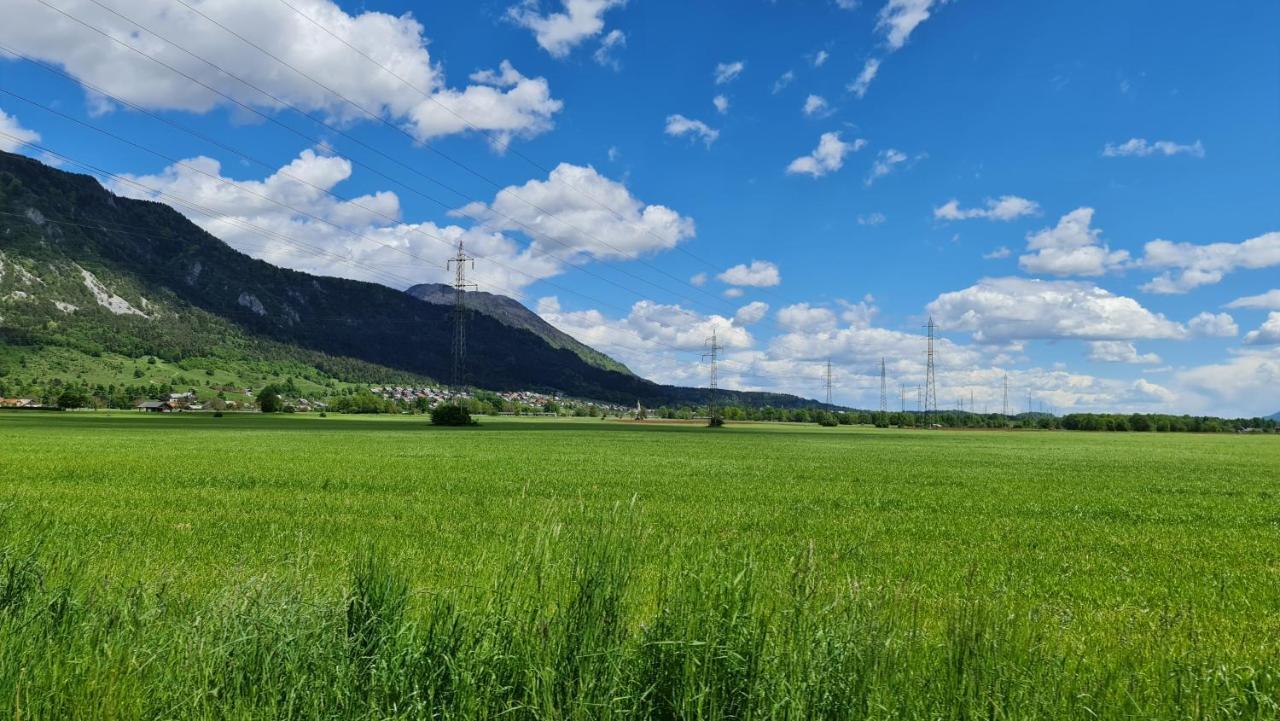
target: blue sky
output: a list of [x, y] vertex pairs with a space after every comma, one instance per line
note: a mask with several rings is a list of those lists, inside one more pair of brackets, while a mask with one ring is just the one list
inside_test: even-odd
[[939, 395], [943, 407], [972, 396], [979, 409], [999, 410], [1006, 372], [1014, 399], [1061, 411], [1105, 409], [1263, 415], [1280, 410], [1280, 56], [1273, 36], [1280, 14], [1276, 4], [1038, 3], [919, 0], [686, 2], [574, 0], [335, 4], [324, 0], [6, 0], [0, 45], [18, 54], [0, 63], [0, 145], [96, 175], [115, 192], [167, 201], [237, 248], [286, 266], [397, 285], [446, 279], [443, 261], [460, 238], [479, 257], [475, 276], [483, 289], [516, 295], [548, 320], [659, 381], [705, 383], [702, 345], [713, 329], [727, 345], [723, 384], [821, 397], [826, 360], [833, 362], [836, 401], [867, 407], [879, 403], [879, 359], [887, 359], [892, 397], [923, 382], [922, 323], [931, 313], [941, 325]]

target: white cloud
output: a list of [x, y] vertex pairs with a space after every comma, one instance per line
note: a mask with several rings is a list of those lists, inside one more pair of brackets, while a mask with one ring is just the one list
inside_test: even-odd
[[[169, 38], [178, 38], [194, 55], [216, 61], [224, 70], [305, 111], [319, 113], [338, 123], [364, 120], [367, 116], [308, 78], [316, 78], [357, 105], [403, 127], [420, 141], [479, 129], [489, 133], [496, 148], [504, 148], [513, 138], [537, 135], [552, 128], [551, 119], [562, 107], [543, 78], [527, 78], [503, 60], [498, 71], [477, 72], [466, 87], [449, 87], [442, 68], [431, 60], [423, 26], [410, 14], [397, 16], [376, 12], [349, 14], [329, 0], [311, 0], [305, 14], [408, 82], [403, 82], [356, 55], [352, 50], [280, 2], [210, 2], [199, 5], [202, 12], [242, 34], [302, 72], [298, 75], [247, 46], [189, 10], [147, 0], [118, 0], [113, 8]], [[112, 40], [117, 39], [244, 104], [270, 113], [281, 109], [279, 104], [201, 61], [140, 31], [137, 27], [88, 0], [67, 0], [58, 6], [68, 14], [104, 31], [105, 37], [48, 8], [32, 3], [20, 12], [9, 12], [0, 27], [0, 42], [19, 53], [64, 67], [70, 74], [123, 100], [150, 109], [203, 113], [232, 102]], [[98, 111], [107, 112], [112, 106], [101, 97], [90, 98]]]
[[1008, 247], [1002, 246], [992, 251], [985, 254], [982, 257], [989, 260], [1000, 259], [1004, 259], [1009, 257], [1012, 255], [1012, 251]]
[[1243, 297], [1237, 299], [1227, 304], [1226, 307], [1231, 308], [1263, 309], [1280, 310], [1280, 289], [1275, 289], [1259, 295]]
[[735, 324], [741, 326], [750, 325], [758, 322], [766, 316], [769, 309], [769, 305], [759, 301], [754, 301], [738, 309], [734, 319]]
[[689, 279], [690, 284], [696, 287], [700, 287], [704, 285], [708, 279], [708, 275], [704, 271], [696, 274]]
[[932, 8], [936, 5], [945, 4], [946, 0], [889, 0], [879, 13], [876, 28], [883, 34], [890, 49], [896, 50], [901, 48], [915, 29], [930, 17]]
[[745, 61], [737, 61], [729, 63], [719, 63], [716, 67], [714, 72], [715, 84], [720, 85], [729, 83], [736, 79], [743, 71], [745, 67]]
[[597, 64], [618, 70], [621, 66], [613, 53], [616, 49], [626, 48], [626, 36], [622, 31], [614, 29], [602, 38], [600, 45], [594, 53], [593, 58]]
[[665, 134], [675, 137], [689, 135], [703, 141], [708, 148], [718, 139], [719, 131], [711, 128], [705, 122], [688, 118], [680, 114], [669, 115], [666, 121]]
[[717, 315], [704, 315], [677, 305], [661, 304], [646, 300], [635, 303], [625, 318], [611, 318], [597, 310], [564, 311], [555, 297], [541, 299], [537, 304], [538, 313], [551, 324], [586, 344], [618, 359], [643, 376], [669, 382], [692, 382], [696, 369], [684, 367], [671, 353], [677, 351], [700, 353], [714, 330], [719, 342], [728, 349], [746, 349], [755, 342], [747, 328], [732, 319]]
[[887, 218], [883, 213], [877, 212], [873, 212], [865, 215], [860, 215], [856, 218], [859, 225], [874, 226], [882, 224], [886, 222]]
[[1195, 288], [1220, 282], [1226, 274], [1241, 269], [1261, 269], [1280, 265], [1280, 232], [1270, 232], [1238, 243], [1216, 243], [1205, 245], [1172, 242], [1158, 239], [1145, 244], [1144, 255], [1139, 264], [1144, 268], [1169, 269], [1142, 287], [1145, 291], [1160, 294], [1184, 293]]
[[1243, 340], [1246, 345], [1269, 345], [1280, 344], [1280, 312], [1271, 312], [1259, 328], [1246, 334]]
[[1180, 386], [1200, 396], [1196, 411], [1208, 414], [1247, 417], [1268, 415], [1280, 409], [1280, 348], [1269, 349], [1257, 348], [1240, 353], [1221, 363], [1205, 365], [1178, 373], [1175, 378]]
[[812, 62], [815, 68], [823, 66], [830, 57], [829, 53], [825, 50], [820, 50], [815, 55]]
[[1094, 212], [1092, 208], [1081, 207], [1063, 216], [1055, 227], [1043, 229], [1028, 235], [1028, 250], [1037, 252], [1019, 257], [1019, 265], [1028, 272], [1064, 276], [1074, 275], [1097, 276], [1124, 267], [1129, 260], [1128, 251], [1112, 251], [1100, 238], [1102, 230], [1090, 228]]
[[730, 299], [735, 299], [740, 298], [746, 293], [741, 287], [729, 287], [722, 292], [723, 296]]
[[795, 77], [794, 71], [788, 71], [782, 74], [775, 83], [772, 90], [773, 94], [778, 94], [792, 83]]
[[848, 90], [853, 93], [859, 98], [863, 98], [867, 92], [871, 83], [875, 78], [878, 72], [881, 62], [878, 58], [868, 58], [856, 79], [848, 86]]
[[845, 156], [851, 152], [855, 152], [865, 146], [866, 140], [856, 139], [851, 142], [841, 141], [841, 135], [839, 131], [825, 133], [821, 136], [818, 146], [811, 154], [797, 158], [790, 163], [787, 169], [787, 174], [807, 174], [817, 178], [838, 170], [842, 167]]
[[[352, 165], [345, 158], [321, 155], [307, 149], [286, 166], [262, 180], [236, 180], [226, 176], [218, 161], [203, 156], [185, 160], [151, 176], [123, 176], [107, 185], [117, 194], [169, 203], [207, 231], [246, 253], [276, 265], [314, 273], [371, 281], [402, 288], [416, 282], [448, 282], [445, 260], [452, 255], [459, 240], [465, 241], [468, 252], [486, 260], [478, 263], [474, 278], [486, 290], [517, 295], [532, 282], [562, 272], [561, 263], [492, 230], [399, 221], [400, 207], [397, 194], [382, 191], [343, 201], [326, 193], [351, 177]], [[187, 201], [175, 204], [174, 197]]]
[[1182, 339], [1188, 333], [1182, 326], [1146, 309], [1134, 299], [1116, 295], [1089, 283], [1074, 281], [1046, 281], [1007, 277], [983, 279], [969, 288], [943, 294], [929, 304], [928, 309], [945, 329], [971, 331], [975, 340], [982, 342], [1031, 339], [1073, 338], [1087, 340]]
[[454, 213], [483, 219], [488, 229], [529, 233], [529, 227], [537, 231], [531, 248], [538, 253], [569, 254], [604, 260], [632, 259], [648, 253], [669, 249], [695, 234], [694, 221], [665, 206], [645, 203], [633, 196], [626, 186], [601, 175], [593, 168], [560, 163], [545, 180], [531, 180], [520, 186], [510, 186], [499, 191], [488, 205], [474, 203]]
[[841, 319], [852, 328], [869, 328], [880, 309], [874, 305], [875, 298], [868, 293], [861, 301], [854, 303], [844, 300], [838, 301], [843, 309], [840, 314]]
[[753, 260], [750, 265], [740, 264], [732, 267], [719, 274], [717, 278], [724, 283], [735, 286], [770, 287], [779, 285], [781, 281], [779, 269], [774, 263], [767, 261]]
[[960, 209], [958, 200], [953, 199], [944, 205], [934, 209], [934, 218], [942, 220], [960, 220], [980, 218], [989, 220], [1010, 221], [1020, 217], [1038, 214], [1040, 210], [1036, 202], [1013, 195], [1006, 195], [996, 199], [987, 199], [985, 208]]
[[825, 98], [811, 93], [806, 99], [802, 110], [804, 114], [809, 117], [819, 116], [820, 117], [825, 117], [831, 113], [828, 102]]
[[607, 156], [610, 162], [615, 162], [620, 158], [621, 154], [620, 150], [615, 146], [611, 146], [607, 152]]
[[714, 97], [712, 102], [717, 111], [721, 114], [726, 114], [730, 106], [730, 102], [727, 97], [721, 94]]
[[840, 8], [846, 10], [851, 10], [856, 9], [859, 5], [859, 0], [834, 0], [835, 4]]
[[806, 302], [783, 307], [776, 314], [779, 325], [788, 332], [799, 333], [808, 333], [830, 331], [836, 330], [837, 324], [837, 318], [835, 313], [828, 308], [812, 306]]
[[40, 141], [41, 137], [39, 133], [23, 127], [15, 116], [9, 115], [0, 108], [0, 134], [0, 150], [8, 152], [14, 152], [26, 144]]
[[[865, 182], [868, 187], [878, 179], [888, 175], [900, 166], [912, 159], [902, 152], [892, 148], [880, 152]], [[917, 156], [914, 160], [921, 159], [926, 156], [922, 154]]]
[[1157, 354], [1153, 353], [1140, 354], [1132, 342], [1124, 341], [1091, 341], [1089, 345], [1089, 359], [1098, 362], [1137, 364], [1158, 364], [1162, 361]]
[[1238, 335], [1239, 329], [1232, 316], [1226, 313], [1216, 313], [1202, 312], [1187, 322], [1188, 329], [1193, 335], [1201, 337], [1233, 337]]
[[565, 58], [573, 48], [588, 38], [598, 35], [604, 28], [603, 16], [608, 10], [625, 4], [626, 0], [561, 0], [563, 11], [545, 14], [541, 14], [538, 0], [527, 0], [508, 9], [507, 17], [520, 26], [533, 31], [538, 45], [554, 57]]
[[1102, 153], [1104, 157], [1144, 157], [1156, 154], [1167, 156], [1184, 154], [1203, 159], [1205, 153], [1202, 143], [1198, 140], [1191, 144], [1181, 144], [1167, 140], [1162, 140], [1150, 142], [1142, 138], [1132, 138], [1125, 142], [1119, 144], [1107, 143]]

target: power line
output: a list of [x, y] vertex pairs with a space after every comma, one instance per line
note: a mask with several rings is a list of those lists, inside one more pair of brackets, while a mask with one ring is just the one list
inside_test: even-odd
[[[279, 0], [280, 3], [328, 35], [427, 100], [435, 104], [473, 130], [485, 135], [496, 144], [498, 140], [492, 131], [483, 129], [456, 111], [448, 105], [439, 101], [434, 95], [412, 83], [306, 13], [287, 0]], [[591, 201], [599, 207], [608, 211], [620, 221], [630, 224], [659, 241], [663, 240], [651, 230], [628, 219], [620, 212], [572, 183], [565, 181], [566, 186], [583, 197]], [[504, 143], [503, 147], [541, 172], [549, 174], [551, 170], [542, 164], [526, 155], [518, 149]], [[711, 269], [717, 270], [718, 266], [702, 258], [686, 248], [676, 245], [675, 249]], [[781, 300], [785, 300], [768, 288], [760, 289]], [[174, 0], [188, 7], [184, 0]]]

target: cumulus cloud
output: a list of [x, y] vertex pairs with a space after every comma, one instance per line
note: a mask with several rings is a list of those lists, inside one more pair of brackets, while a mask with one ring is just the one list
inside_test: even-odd
[[745, 65], [745, 61], [737, 61], [728, 63], [719, 63], [716, 67], [714, 73], [714, 77], [716, 85], [722, 85], [730, 83], [734, 80], [743, 72]]
[[600, 45], [593, 54], [593, 58], [597, 64], [617, 70], [621, 67], [613, 52], [626, 46], [626, 36], [622, 31], [614, 29], [602, 38]]
[[883, 213], [877, 212], [873, 212], [865, 215], [860, 215], [856, 218], [859, 225], [874, 226], [882, 224], [886, 222], [887, 218]]
[[781, 281], [779, 269], [774, 263], [767, 261], [754, 260], [749, 264], [740, 264], [732, 267], [719, 274], [717, 278], [724, 283], [735, 286], [770, 287], [779, 285]]
[[12, 153], [28, 143], [38, 142], [41, 138], [40, 134], [22, 126], [15, 116], [9, 115], [0, 108], [0, 150]]
[[620, 360], [642, 376], [660, 381], [701, 385], [701, 371], [694, 365], [683, 362], [677, 353], [701, 353], [714, 330], [720, 344], [729, 350], [750, 348], [755, 340], [745, 325], [720, 315], [705, 315], [678, 305], [662, 304], [647, 300], [636, 302], [625, 317], [615, 318], [596, 310], [565, 311], [555, 297], [540, 299], [536, 305], [539, 315], [556, 327], [584, 343]]
[[848, 90], [853, 93], [859, 98], [863, 98], [866, 94], [872, 81], [874, 80], [878, 72], [881, 62], [878, 58], [870, 58], [865, 61], [863, 68], [853, 82], [849, 84]]
[[730, 102], [727, 97], [721, 94], [714, 97], [712, 102], [717, 111], [721, 114], [726, 114], [730, 106]]
[[985, 208], [961, 209], [958, 200], [953, 199], [944, 205], [934, 209], [934, 218], [941, 220], [962, 220], [979, 218], [988, 220], [1011, 221], [1021, 217], [1038, 214], [1040, 209], [1036, 202], [1013, 195], [1006, 195], [996, 199], [987, 198]]
[[1280, 289], [1275, 289], [1262, 294], [1238, 298], [1225, 306], [1231, 308], [1261, 309], [1280, 310]]
[[603, 16], [608, 10], [625, 4], [626, 0], [560, 0], [564, 11], [542, 14], [538, 0], [527, 0], [508, 9], [507, 17], [518, 25], [532, 31], [539, 46], [556, 58], [564, 58], [581, 42], [602, 32], [604, 28]]
[[708, 275], [704, 272], [700, 272], [690, 277], [689, 282], [692, 285], [696, 287], [700, 287], [704, 285], [708, 279]]
[[1203, 245], [1180, 243], [1159, 239], [1146, 243], [1140, 265], [1147, 268], [1167, 270], [1142, 287], [1144, 291], [1160, 294], [1184, 293], [1201, 286], [1215, 284], [1221, 281], [1226, 274], [1241, 269], [1262, 269], [1280, 265], [1280, 232], [1271, 232], [1237, 243], [1222, 242]]
[[1156, 154], [1167, 156], [1184, 154], [1203, 159], [1205, 153], [1202, 143], [1198, 140], [1191, 144], [1181, 144], [1167, 140], [1161, 140], [1150, 142], [1143, 138], [1132, 138], [1125, 142], [1117, 144], [1111, 143], [1106, 144], [1102, 153], [1104, 157], [1144, 157]]
[[814, 55], [812, 63], [815, 68], [823, 66], [829, 58], [829, 53], [825, 50], [820, 50]]
[[776, 314], [779, 326], [790, 332], [799, 333], [807, 333], [836, 330], [837, 325], [837, 316], [831, 309], [811, 305], [807, 303], [800, 303], [781, 308]]
[[936, 6], [945, 4], [946, 0], [889, 0], [879, 13], [876, 27], [885, 37], [886, 42], [891, 50], [900, 49], [907, 41], [914, 30], [931, 16], [931, 10]]
[[1188, 329], [1193, 335], [1201, 337], [1233, 337], [1238, 335], [1239, 329], [1232, 316], [1226, 313], [1218, 313], [1202, 312], [1187, 322]]
[[[205, 2], [199, 11], [245, 36], [300, 71], [293, 72], [217, 28], [192, 11], [146, 0], [119, 0], [113, 8], [168, 38], [178, 38], [194, 55], [216, 61], [224, 70], [305, 111], [319, 113], [336, 122], [351, 122], [368, 117], [309, 78], [315, 78], [365, 110], [395, 122], [421, 141], [478, 129], [489, 133], [496, 148], [504, 148], [513, 138], [533, 136], [549, 130], [563, 103], [553, 98], [545, 79], [525, 77], [504, 59], [497, 70], [476, 72], [465, 87], [449, 87], [442, 68], [431, 60], [423, 26], [409, 13], [397, 16], [376, 12], [349, 14], [329, 0], [312, 0], [304, 11], [317, 25], [278, 2]], [[203, 113], [230, 102], [210, 88], [266, 113], [281, 110], [278, 103], [167, 43], [163, 43], [90, 0], [68, 0], [58, 5], [67, 15], [34, 3], [20, 12], [9, 13], [0, 27], [0, 43], [22, 54], [62, 66], [69, 74], [124, 100], [149, 109]], [[200, 81], [206, 88], [121, 45], [114, 38]], [[403, 80], [380, 69], [328, 34], [326, 28]], [[96, 110], [109, 112], [111, 105], [101, 98], [90, 98]], [[106, 32], [106, 37], [68, 18], [68, 14]]]
[[1064, 276], [1074, 275], [1097, 276], [1122, 267], [1129, 261], [1128, 251], [1112, 251], [1101, 239], [1101, 230], [1090, 228], [1094, 212], [1093, 208], [1081, 207], [1063, 216], [1055, 227], [1043, 229], [1028, 235], [1028, 250], [1036, 252], [1019, 257], [1019, 265], [1028, 272]]
[[474, 278], [487, 290], [519, 295], [524, 286], [562, 271], [560, 263], [489, 229], [401, 222], [399, 199], [394, 193], [383, 191], [344, 200], [327, 193], [350, 178], [353, 168], [348, 160], [307, 150], [262, 181], [228, 178], [217, 160], [200, 156], [169, 166], [156, 175], [123, 175], [107, 184], [117, 194], [169, 203], [207, 231], [241, 251], [271, 263], [308, 272], [371, 281], [402, 288], [417, 282], [447, 282], [445, 260], [453, 254], [459, 241], [465, 242], [468, 252], [489, 261], [478, 265]]
[[1250, 345], [1269, 345], [1280, 344], [1280, 312], [1271, 312], [1259, 328], [1246, 334], [1244, 338], [1244, 343]]
[[673, 248], [681, 241], [694, 236], [695, 226], [692, 220], [665, 206], [645, 203], [632, 195], [625, 185], [603, 176], [593, 168], [561, 163], [543, 180], [531, 180], [522, 185], [503, 188], [489, 204], [473, 203], [453, 214], [482, 219], [488, 229], [529, 234], [536, 232], [531, 248], [538, 253], [570, 254], [604, 260], [632, 259], [645, 254]]
[[810, 94], [806, 99], [802, 109], [805, 116], [812, 117], [825, 117], [831, 113], [829, 106], [828, 101], [824, 98], [815, 94]]
[[1140, 354], [1133, 343], [1125, 341], [1093, 341], [1089, 344], [1089, 359], [1098, 362], [1138, 364], [1158, 364], [1162, 361], [1157, 354], [1153, 353]]
[[669, 115], [666, 121], [665, 134], [675, 137], [688, 135], [705, 143], [708, 148], [718, 139], [719, 131], [711, 128], [705, 122], [688, 118], [680, 114]]
[[1208, 414], [1248, 417], [1273, 414], [1280, 406], [1280, 348], [1255, 348], [1235, 355], [1222, 362], [1192, 368], [1178, 373], [1175, 377], [1177, 385], [1200, 396], [1197, 410]]
[[971, 331], [976, 341], [985, 342], [1030, 339], [1072, 338], [1088, 340], [1178, 339], [1186, 337], [1187, 331], [1183, 326], [1145, 308], [1134, 299], [1117, 295], [1089, 283], [1076, 281], [1046, 281], [1007, 277], [983, 279], [975, 285], [959, 291], [944, 293], [928, 305], [929, 312], [948, 330]]
[[790, 163], [787, 169], [787, 174], [806, 174], [818, 178], [841, 169], [845, 156], [862, 148], [867, 142], [863, 139], [856, 139], [850, 142], [844, 142], [841, 138], [841, 132], [822, 133], [818, 146], [811, 154], [797, 158]]
[[1012, 251], [1007, 247], [1001, 246], [983, 255], [982, 257], [989, 260], [1000, 259], [1004, 259], [1009, 257], [1012, 255]]
[[759, 301], [754, 301], [738, 309], [734, 319], [735, 325], [750, 325], [758, 322], [764, 318], [767, 314], [769, 309], [769, 305]]

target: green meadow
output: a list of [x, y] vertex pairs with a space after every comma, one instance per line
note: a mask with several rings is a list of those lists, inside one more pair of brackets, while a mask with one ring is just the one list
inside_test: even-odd
[[0, 412], [0, 714], [13, 718], [971, 719], [1274, 719], [1280, 716], [1280, 444], [1275, 436], [1035, 432], [938, 432], [747, 424], [715, 430], [683, 424], [482, 418], [479, 428], [435, 429], [420, 418]]

